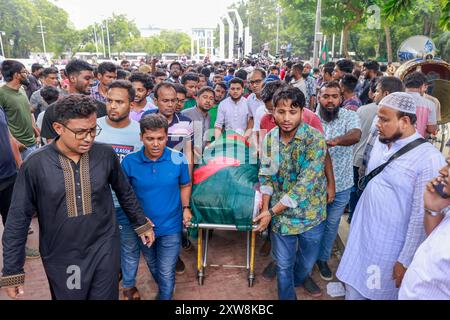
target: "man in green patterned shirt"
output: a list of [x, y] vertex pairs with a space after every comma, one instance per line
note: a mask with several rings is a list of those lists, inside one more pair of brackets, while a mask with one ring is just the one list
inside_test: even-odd
[[313, 281], [309, 275], [319, 254], [321, 240], [324, 230], [323, 222], [326, 218], [326, 209], [327, 199], [325, 170], [326, 142], [321, 133], [308, 125], [302, 122], [302, 110], [306, 103], [304, 94], [298, 88], [286, 87], [278, 90], [273, 97], [273, 114], [278, 127], [271, 130], [265, 137], [261, 160], [261, 165], [259, 176], [263, 198], [262, 212], [255, 218], [255, 222], [259, 222], [258, 231], [265, 230], [271, 221], [272, 228], [271, 239], [273, 254], [277, 264], [277, 273], [278, 295], [280, 300], [296, 300], [295, 287], [302, 285], [309, 294], [316, 297], [321, 295], [320, 289]]

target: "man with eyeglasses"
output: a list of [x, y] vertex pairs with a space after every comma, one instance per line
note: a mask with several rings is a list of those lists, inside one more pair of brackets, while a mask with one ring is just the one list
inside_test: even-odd
[[248, 108], [249, 116], [247, 128], [248, 135], [250, 135], [252, 131], [257, 131], [254, 127], [255, 122], [259, 123], [260, 119], [255, 119], [257, 112], [258, 108], [265, 108], [265, 104], [261, 99], [261, 92], [264, 85], [264, 81], [266, 77], [266, 70], [259, 68], [257, 68], [251, 73], [249, 82], [252, 93], [247, 99]]
[[25, 242], [29, 225], [34, 212], [37, 211], [40, 228], [40, 250], [45, 271], [48, 278], [52, 298], [68, 300], [103, 299], [118, 299], [119, 289], [119, 280], [120, 246], [118, 229], [110, 187], [115, 193], [135, 232], [147, 246], [151, 246], [154, 240], [153, 225], [146, 217], [127, 179], [122, 170], [116, 152], [109, 146], [93, 142], [102, 129], [96, 124], [96, 104], [92, 98], [80, 95], [71, 95], [57, 102], [56, 119], [53, 126], [58, 136], [53, 142], [32, 155], [22, 166], [18, 174], [6, 225], [3, 236], [3, 276], [0, 282], [12, 299], [23, 295]]

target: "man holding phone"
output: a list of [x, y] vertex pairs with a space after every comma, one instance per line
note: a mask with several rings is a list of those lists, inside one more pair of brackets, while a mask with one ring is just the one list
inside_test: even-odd
[[450, 234], [450, 187], [449, 182], [450, 158], [447, 158], [447, 165], [440, 170], [440, 175], [428, 183], [425, 193], [425, 215], [424, 220], [425, 230], [428, 236], [427, 238], [418, 249], [410, 266], [405, 274], [399, 294], [399, 299], [406, 300], [418, 299], [423, 300], [450, 300], [450, 244], [449, 240]]

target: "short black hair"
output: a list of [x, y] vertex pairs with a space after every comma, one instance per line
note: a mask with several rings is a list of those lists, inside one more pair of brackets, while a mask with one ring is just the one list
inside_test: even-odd
[[44, 68], [41, 64], [37, 63], [33, 63], [31, 67], [31, 72], [34, 73], [36, 71]]
[[231, 67], [228, 69], [228, 73], [234, 75], [235, 71], [236, 71], [235, 68]]
[[346, 91], [354, 92], [356, 87], [358, 83], [358, 78], [352, 74], [346, 74], [342, 77], [341, 82], [342, 86], [346, 89], [348, 90]]
[[220, 86], [226, 91], [228, 90], [227, 86], [225, 82], [219, 82], [214, 85], [214, 89], [217, 87], [215, 86]]
[[379, 79], [379, 82], [382, 92], [389, 92], [389, 94], [396, 92], [404, 92], [405, 88], [403, 83], [399, 78], [392, 76], [384, 76]]
[[204, 75], [208, 78], [210, 77], [211, 71], [209, 68], [205, 67], [203, 67], [200, 72], [200, 73]]
[[243, 80], [247, 80], [248, 74], [248, 72], [247, 71], [243, 69], [239, 69], [235, 74], [235, 78], [239, 78]]
[[187, 93], [187, 89], [182, 85], [178, 83], [174, 83], [174, 87], [177, 93], [180, 93], [185, 95], [186, 97]]
[[381, 64], [380, 67], [380, 72], [386, 72], [387, 70], [387, 65], [385, 64]]
[[351, 60], [347, 59], [342, 59], [338, 61], [337, 60], [336, 65], [339, 69], [340, 70], [345, 73], [352, 73], [354, 67], [354, 63]]
[[68, 76], [70, 76], [73, 74], [78, 74], [83, 71], [92, 71], [94, 70], [92, 66], [87, 62], [79, 59], [73, 59], [67, 64], [65, 69]]
[[290, 68], [288, 69], [292, 68], [293, 64], [293, 62], [291, 61], [287, 61], [286, 63], [286, 67]]
[[428, 83], [428, 79], [426, 77], [422, 72], [416, 71], [415, 71], [406, 76], [403, 81], [406, 88], [419, 88], [423, 85]]
[[97, 68], [99, 74], [103, 75], [107, 72], [117, 72], [117, 67], [114, 63], [110, 62], [104, 62], [100, 64], [99, 63], [98, 70]]
[[292, 107], [304, 109], [302, 108], [305, 107], [306, 103], [305, 95], [303, 93], [299, 88], [290, 86], [285, 86], [280, 88], [279, 88], [275, 93], [273, 97], [273, 105], [275, 109], [276, 107], [278, 102], [282, 100], [292, 100]]
[[263, 102], [266, 102], [271, 101], [276, 91], [280, 88], [288, 85], [287, 83], [279, 80], [275, 80], [277, 81], [273, 81], [266, 83], [262, 89], [261, 94], [261, 98]]
[[165, 72], [161, 70], [157, 70], [154, 74], [154, 78], [155, 77], [167, 76], [166, 72]]
[[199, 82], [199, 78], [197, 74], [192, 72], [187, 72], [189, 73], [185, 73], [181, 78], [181, 84], [185, 85], [187, 81], [192, 81]]
[[117, 78], [115, 79], [120, 80], [122, 80], [127, 78], [128, 74], [128, 72], [122, 69], [118, 69], [117, 72]]
[[126, 80], [115, 80], [109, 84], [108, 87], [108, 91], [111, 89], [115, 88], [119, 88], [127, 90], [128, 92], [129, 101], [131, 102], [134, 101], [136, 91], [135, 90], [130, 81]]
[[59, 92], [55, 87], [49, 86], [45, 86], [40, 90], [40, 94], [44, 101], [49, 105], [53, 103], [58, 100], [59, 96]]
[[14, 74], [19, 73], [26, 67], [21, 63], [17, 61], [13, 60], [4, 60], [2, 64], [2, 67], [1, 72], [6, 82], [9, 82], [13, 80]]
[[130, 61], [126, 60], [122, 60], [120, 64], [122, 66], [125, 64], [131, 64]]
[[261, 68], [255, 68], [252, 72], [252, 74], [256, 72], [259, 72], [261, 75], [263, 79], [265, 79], [267, 75], [265, 70]]
[[131, 75], [128, 80], [132, 83], [133, 82], [141, 82], [146, 90], [151, 90], [154, 88], [154, 84], [152, 80], [152, 78], [148, 73], [136, 72]]
[[203, 86], [197, 93], [197, 97], [198, 97], [205, 92], [209, 92], [213, 93], [214, 97], [215, 96], [215, 92], [214, 92], [213, 88], [212, 88], [208, 86]]
[[323, 83], [320, 88], [320, 90], [323, 88], [337, 88], [339, 91], [340, 93], [340, 86], [338, 81], [334, 80], [330, 81], [328, 81]]
[[145, 116], [141, 118], [140, 123], [140, 130], [141, 134], [145, 134], [146, 130], [155, 131], [162, 128], [165, 130], [166, 134], [168, 133], [168, 126], [169, 128], [168, 120], [162, 115], [157, 113], [155, 114], [150, 114]]
[[371, 70], [378, 72], [380, 70], [380, 66], [378, 62], [374, 60], [367, 60], [363, 65], [366, 69]]
[[50, 68], [44, 68], [43, 73], [42, 71], [42, 76], [45, 78], [52, 74], [57, 74], [59, 73], [57, 68], [53, 67], [48, 67]]
[[297, 63], [293, 65], [292, 68], [293, 69], [295, 69], [301, 72], [303, 71], [304, 67], [302, 63]]
[[83, 119], [88, 118], [97, 111], [97, 104], [95, 100], [89, 96], [84, 95], [80, 94], [71, 94], [56, 102], [55, 108], [56, 122], [60, 123], [65, 125], [69, 120], [74, 119]]
[[166, 81], [165, 81], [156, 85], [156, 87], [154, 89], [154, 96], [157, 100], [158, 98], [158, 93], [161, 88], [171, 88], [175, 90], [176, 92], [176, 89], [173, 83]]
[[412, 125], [415, 125], [417, 121], [417, 117], [416, 114], [409, 113], [401, 111], [397, 111], [397, 118], [399, 119], [404, 116], [409, 117], [410, 121]]
[[173, 65], [178, 65], [182, 71], [183, 69], [183, 68], [180, 62], [176, 61], [172, 62], [169, 66], [169, 69], [170, 71]]
[[237, 77], [235, 77], [229, 81], [230, 88], [232, 83], [233, 84], [237, 83], [241, 85], [243, 89], [244, 87], [244, 81], [241, 79]]

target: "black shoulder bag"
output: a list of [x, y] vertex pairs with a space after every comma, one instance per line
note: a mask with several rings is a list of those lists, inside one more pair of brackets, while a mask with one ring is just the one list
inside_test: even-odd
[[371, 180], [380, 173], [381, 173], [384, 168], [394, 160], [398, 158], [408, 152], [420, 145], [426, 142], [427, 142], [427, 140], [423, 138], [419, 138], [409, 143], [403, 147], [390, 157], [388, 161], [385, 163], [379, 166], [372, 171], [367, 175], [359, 179], [358, 184], [358, 188], [360, 189], [361, 193], [365, 188], [369, 182]]

